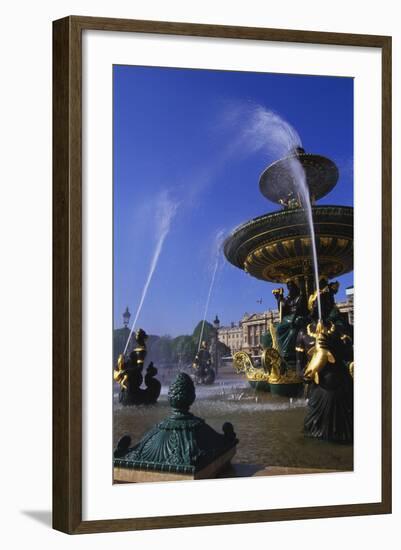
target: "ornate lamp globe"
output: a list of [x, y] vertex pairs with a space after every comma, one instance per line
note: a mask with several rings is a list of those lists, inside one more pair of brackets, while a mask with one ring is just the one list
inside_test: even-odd
[[217, 329], [220, 327], [220, 321], [216, 313], [216, 316], [213, 322], [213, 324], [216, 330]]
[[123, 320], [124, 328], [126, 328], [128, 327], [131, 316], [127, 305], [125, 312], [123, 314]]

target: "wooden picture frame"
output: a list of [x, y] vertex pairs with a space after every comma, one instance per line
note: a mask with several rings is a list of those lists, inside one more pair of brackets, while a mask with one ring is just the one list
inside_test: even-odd
[[[260, 522], [391, 513], [391, 37], [381, 36], [209, 25], [71, 16], [53, 22], [53, 468], [53, 528], [71, 534]], [[82, 34], [84, 30], [120, 31], [132, 33], [143, 33], [272, 41], [329, 45], [341, 45], [380, 49], [382, 57], [382, 374], [382, 496], [379, 502], [300, 508], [196, 514], [177, 516], [82, 521], [82, 297], [82, 147], [81, 138], [82, 116]]]

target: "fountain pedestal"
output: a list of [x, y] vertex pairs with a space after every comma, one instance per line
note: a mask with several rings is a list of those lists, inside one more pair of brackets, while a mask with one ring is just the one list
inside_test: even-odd
[[223, 434], [218, 433], [203, 420], [190, 413], [189, 409], [195, 399], [195, 388], [192, 380], [186, 373], [180, 373], [170, 387], [168, 397], [172, 410], [172, 414], [145, 434], [139, 443], [130, 448], [131, 440], [129, 436], [123, 436], [114, 452], [114, 480], [118, 482], [141, 482], [200, 479], [213, 478], [229, 464], [236, 451], [238, 440], [230, 423], [223, 424]]

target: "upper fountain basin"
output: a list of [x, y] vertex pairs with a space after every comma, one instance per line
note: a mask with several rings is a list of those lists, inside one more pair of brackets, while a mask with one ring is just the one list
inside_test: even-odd
[[[224, 254], [229, 262], [259, 279], [267, 281], [285, 283], [292, 279], [312, 274], [312, 260], [311, 239], [305, 213], [302, 208], [279, 211], [260, 216], [236, 228], [226, 240], [224, 244]], [[329, 278], [336, 277], [353, 270], [353, 208], [345, 206], [331, 206], [316, 206], [312, 208], [318, 260], [319, 274]]]
[[260, 176], [259, 185], [261, 193], [267, 198], [272, 201], [280, 204], [292, 196], [297, 197], [297, 188], [295, 184], [296, 177], [292, 163], [299, 162], [303, 169], [312, 202], [316, 201], [329, 193], [335, 186], [338, 180], [339, 174], [336, 164], [331, 160], [320, 155], [311, 154], [305, 153], [303, 149], [299, 148], [296, 151], [268, 166]]

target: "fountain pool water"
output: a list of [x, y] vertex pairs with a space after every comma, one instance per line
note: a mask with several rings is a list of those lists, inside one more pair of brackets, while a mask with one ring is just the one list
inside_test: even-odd
[[[222, 390], [223, 382], [209, 386], [196, 386], [197, 397], [191, 409], [193, 414], [202, 418], [216, 430], [220, 430], [223, 423], [228, 419], [234, 426], [239, 442], [234, 460], [234, 464], [261, 465], [308, 468], [322, 468], [349, 471], [353, 469], [353, 452], [352, 447], [304, 438], [302, 430], [306, 406], [305, 399], [292, 399], [264, 394], [256, 394], [245, 381], [238, 376], [220, 373], [224, 384], [224, 394]], [[114, 447], [122, 435], [130, 433], [133, 442], [140, 440], [144, 433], [167, 416], [170, 412], [167, 397], [168, 384], [164, 384], [162, 389], [162, 393], [157, 404], [153, 406], [125, 407], [119, 406], [117, 394], [115, 395], [114, 424], [113, 435]]]

